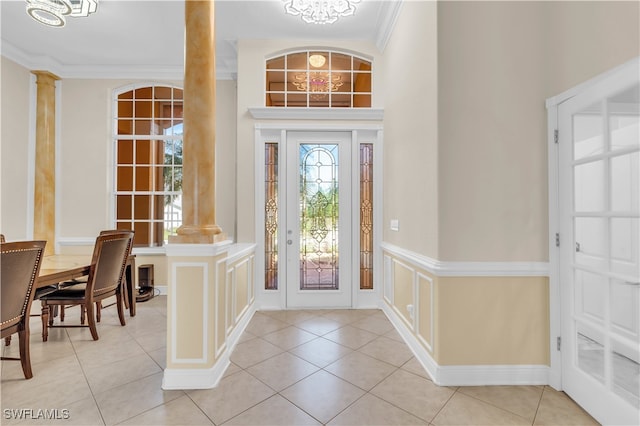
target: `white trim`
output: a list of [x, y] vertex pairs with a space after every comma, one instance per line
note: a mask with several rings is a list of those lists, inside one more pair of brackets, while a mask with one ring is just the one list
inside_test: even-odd
[[318, 123], [307, 123], [303, 124], [299, 123], [283, 122], [285, 123], [255, 123], [255, 129], [257, 130], [256, 137], [258, 142], [263, 144], [266, 139], [265, 137], [266, 131], [277, 131], [281, 132], [280, 137], [274, 136], [268, 136], [273, 139], [272, 142], [279, 142], [285, 138], [287, 131], [338, 131], [343, 132], [357, 130], [364, 131], [368, 130], [373, 131], [379, 131], [380, 139], [382, 136], [382, 130], [383, 126], [380, 124], [360, 123], [356, 124]]
[[545, 103], [547, 108], [552, 108], [576, 95], [609, 78], [613, 75], [621, 71], [634, 64], [640, 64], [640, 56], [628, 61], [595, 77], [569, 89], [562, 93], [547, 99]]
[[450, 276], [462, 277], [485, 276], [549, 276], [549, 262], [460, 262], [440, 261], [382, 241], [380, 245], [383, 250], [394, 255], [396, 257], [412, 263], [434, 275], [443, 277]]
[[[414, 314], [414, 327], [418, 341], [424, 346], [426, 347], [429, 352], [433, 352], [434, 326], [435, 319], [434, 318], [435, 307], [434, 300], [434, 283], [432, 278], [417, 271], [415, 279]], [[430, 321], [429, 340], [428, 342], [421, 334], [420, 321], [420, 312], [422, 311], [420, 303], [420, 296], [421, 288], [419, 283], [422, 278], [425, 281], [429, 282], [430, 303], [429, 310]]]
[[387, 304], [383, 302], [382, 309], [433, 382], [440, 386], [473, 386], [496, 385], [544, 385], [548, 383], [549, 367], [542, 365], [477, 365], [439, 366], [427, 350], [409, 330], [401, 317]]
[[[174, 288], [172, 292], [171, 305], [170, 307], [171, 311], [171, 357], [170, 362], [176, 364], [196, 364], [207, 362], [208, 341], [208, 324], [209, 320], [208, 297], [209, 287], [208, 283], [209, 277], [209, 266], [207, 262], [175, 262], [171, 264], [172, 284]], [[202, 339], [202, 354], [201, 358], [177, 358], [177, 317], [178, 293], [176, 290], [177, 284], [177, 268], [202, 268], [203, 279], [202, 284], [202, 318], [203, 322]]]
[[401, 7], [403, 3], [403, 0], [397, 0], [395, 1], [387, 1], [382, 4], [377, 27], [378, 29], [375, 42], [377, 48], [383, 53], [394, 29], [398, 18], [400, 14]]
[[227, 252], [232, 244], [232, 240], [226, 240], [224, 241], [212, 244], [180, 244], [170, 243], [165, 246], [165, 252], [167, 256], [205, 256], [205, 257], [218, 255]]
[[343, 121], [356, 120], [363, 120], [382, 121], [384, 116], [384, 109], [368, 108], [335, 108], [337, 109], [315, 107], [299, 108], [273, 107], [249, 107], [248, 111], [254, 119], [294, 120], [339, 120]]
[[[26, 204], [27, 210], [26, 219], [26, 235], [27, 239], [33, 239], [34, 232], [35, 198], [35, 175], [36, 153], [36, 120], [37, 98], [37, 87], [36, 83], [37, 77], [32, 72], [30, 75], [29, 95], [28, 126], [28, 143], [27, 182], [27, 199]], [[3, 42], [2, 49], [6, 48]]]

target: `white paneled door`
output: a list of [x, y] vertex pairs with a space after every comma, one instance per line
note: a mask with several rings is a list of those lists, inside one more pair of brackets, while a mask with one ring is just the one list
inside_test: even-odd
[[286, 145], [287, 155], [286, 235], [287, 271], [286, 287], [287, 307], [350, 307], [352, 303], [351, 258], [351, 132], [288, 132]]
[[638, 64], [634, 64], [609, 75], [558, 106], [559, 154], [560, 262], [562, 349], [562, 388], [602, 424], [640, 424], [640, 227], [640, 85]]

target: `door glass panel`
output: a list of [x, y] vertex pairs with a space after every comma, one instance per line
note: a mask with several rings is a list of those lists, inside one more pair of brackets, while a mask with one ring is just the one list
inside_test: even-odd
[[601, 107], [599, 103], [587, 109], [582, 113], [573, 116], [574, 159], [579, 159], [600, 154], [604, 152], [603, 130], [603, 124], [602, 117], [600, 113]]
[[360, 289], [373, 289], [373, 144], [361, 144], [360, 147]]
[[606, 267], [605, 257], [606, 255], [606, 218], [581, 217], [575, 218], [575, 260], [577, 264], [594, 267]]
[[266, 143], [265, 146], [265, 290], [278, 290], [278, 241], [277, 237], [278, 231], [278, 143]]
[[338, 241], [338, 221], [339, 209], [338, 202], [339, 198], [338, 171], [339, 164], [337, 144], [300, 144], [299, 152], [300, 158], [300, 198], [300, 290], [339, 290], [338, 262], [339, 258]]
[[616, 156], [611, 159], [611, 207], [613, 211], [622, 212], [638, 212], [640, 209], [640, 187], [639, 165], [640, 153], [636, 152], [631, 154]]
[[604, 383], [604, 346], [596, 340], [591, 338], [584, 334], [578, 332], [576, 341], [578, 349], [577, 352], [578, 358], [577, 362], [578, 366], [581, 370], [597, 380]]
[[575, 197], [574, 199], [576, 212], [602, 212], [605, 208], [605, 183], [606, 185], [605, 165], [605, 161], [597, 161], [579, 165], [575, 167], [575, 184], [574, 191]]

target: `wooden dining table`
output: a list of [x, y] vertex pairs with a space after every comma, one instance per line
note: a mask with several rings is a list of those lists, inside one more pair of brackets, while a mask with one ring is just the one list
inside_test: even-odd
[[[51, 255], [43, 257], [39, 274], [36, 284], [37, 288], [45, 287], [51, 285], [56, 285], [60, 283], [70, 281], [81, 277], [88, 276], [91, 263], [91, 255]], [[124, 295], [125, 305], [128, 307], [131, 317], [136, 316], [136, 301], [134, 277], [135, 263], [135, 255], [130, 255], [127, 261], [127, 266], [124, 279]]]

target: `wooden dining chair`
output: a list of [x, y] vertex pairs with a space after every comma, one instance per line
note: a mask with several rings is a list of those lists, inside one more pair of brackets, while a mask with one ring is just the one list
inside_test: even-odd
[[5, 338], [17, 332], [19, 339], [19, 348], [20, 358], [8, 357], [2, 357], [1, 360], [17, 360], [21, 361], [23, 372], [26, 379], [33, 378], [31, 366], [29, 344], [29, 315], [34, 293], [34, 289], [40, 268], [46, 241], [21, 241], [0, 244], [1, 250], [0, 268], [1, 324], [1, 338]]
[[[63, 287], [51, 293], [40, 298], [43, 309], [42, 321], [44, 342], [48, 339], [48, 328], [59, 327], [89, 327], [93, 340], [99, 340], [96, 324], [96, 312], [93, 305], [111, 296], [115, 296], [119, 319], [122, 326], [126, 324], [124, 316], [122, 285], [127, 259], [131, 251], [133, 236], [133, 231], [120, 231], [109, 233], [102, 233], [97, 238], [95, 244], [87, 282]], [[88, 324], [64, 324], [53, 325], [53, 318], [49, 319], [48, 313], [53, 306], [69, 306], [71, 305], [80, 305], [80, 309], [85, 311]]]

